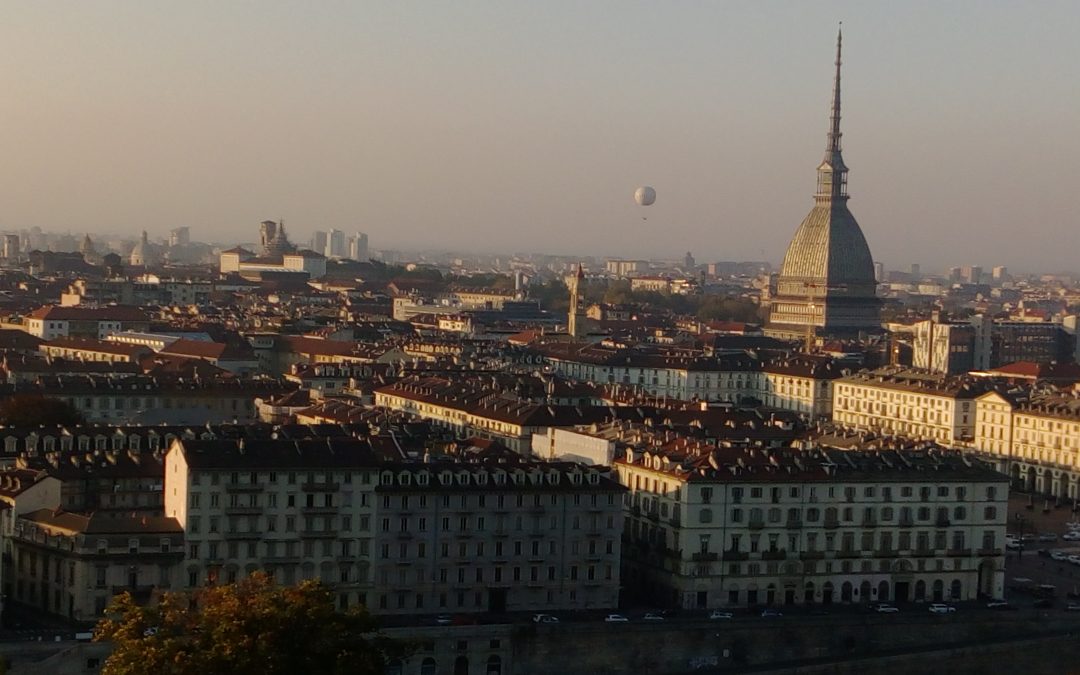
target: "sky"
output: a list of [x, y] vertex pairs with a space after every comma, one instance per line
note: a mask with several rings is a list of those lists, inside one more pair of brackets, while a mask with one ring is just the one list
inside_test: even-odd
[[[825, 142], [837, 22], [844, 27], [843, 136], [852, 208], [876, 258], [890, 267], [1005, 264], [1018, 271], [1080, 270], [1080, 2], [835, 2], [431, 1], [350, 2], [37, 0], [5, 3], [0, 30], [0, 227], [161, 235], [186, 224], [195, 239], [226, 243], [255, 240], [259, 220], [283, 218], [293, 240], [305, 241], [317, 228], [368, 232], [372, 247], [635, 257], [675, 257], [692, 250], [698, 261], [762, 259], [778, 262], [810, 205]], [[632, 200], [636, 186], [656, 187], [656, 205], [641, 209]]]

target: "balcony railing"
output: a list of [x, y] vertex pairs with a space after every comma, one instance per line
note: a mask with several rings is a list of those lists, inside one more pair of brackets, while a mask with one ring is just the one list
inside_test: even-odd
[[835, 557], [838, 558], [857, 558], [861, 557], [861, 551], [854, 549], [845, 549], [836, 552]]
[[951, 548], [946, 551], [947, 556], [958, 557], [965, 557], [970, 556], [972, 552], [971, 549], [966, 548], [960, 549]]
[[697, 562], [713, 562], [718, 561], [719, 557], [718, 553], [706, 552], [700, 552], [696, 553], [693, 553], [691, 557], [692, 561]]
[[750, 557], [747, 552], [728, 550], [723, 552], [723, 559], [725, 562], [730, 561], [734, 562], [739, 561], [746, 561]]
[[765, 524], [763, 520], [758, 519], [754, 519], [749, 521], [748, 526], [751, 529], [763, 529]]
[[951, 526], [951, 522], [949, 518], [942, 518], [940, 517], [935, 520], [935, 526], [941, 528], [946, 528]]
[[823, 525], [827, 529], [834, 529], [838, 528], [840, 524], [838, 519], [832, 518], [826, 518]]
[[805, 560], [820, 560], [824, 559], [825, 555], [823, 551], [805, 551], [799, 554], [800, 559]]
[[762, 552], [761, 556], [763, 560], [775, 561], [780, 560], [785, 560], [787, 557], [787, 552], [784, 550], [767, 550]]
[[790, 519], [785, 522], [785, 527], [789, 529], [800, 529], [803, 525], [803, 521], [796, 519]]
[[935, 556], [935, 552], [933, 549], [923, 548], [918, 548], [913, 551], [912, 554], [915, 557], [931, 557]]

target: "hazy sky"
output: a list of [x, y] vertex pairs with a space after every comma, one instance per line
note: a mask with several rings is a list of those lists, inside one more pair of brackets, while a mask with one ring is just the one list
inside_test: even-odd
[[[699, 261], [760, 258], [777, 261], [812, 202], [814, 171], [824, 149], [836, 23], [844, 20], [844, 139], [853, 209], [876, 257], [888, 265], [1001, 264], [1035, 270], [1080, 269], [1080, 2], [688, 2], [573, 1], [199, 2], [32, 1], [3, 3], [0, 126], [0, 227], [165, 234], [170, 227], [189, 224], [194, 238], [229, 242], [254, 240], [258, 220], [282, 217], [295, 240], [330, 227], [369, 232], [372, 248], [438, 246], [461, 249], [637, 256], [695, 254]], [[645, 222], [631, 195], [638, 184], [653, 184], [659, 195]]]

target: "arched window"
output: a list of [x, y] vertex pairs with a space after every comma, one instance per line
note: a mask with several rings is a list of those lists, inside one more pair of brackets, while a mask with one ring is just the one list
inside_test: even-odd
[[436, 675], [437, 669], [437, 664], [434, 658], [429, 657], [424, 659], [421, 665], [420, 672], [421, 675]]
[[392, 660], [386, 667], [384, 671], [384, 675], [403, 675], [403, 665], [402, 661], [398, 660]]
[[458, 656], [455, 660], [454, 664], [453, 675], [469, 675], [469, 665], [468, 658], [464, 656]]
[[501, 658], [497, 655], [493, 655], [488, 658], [486, 666], [486, 675], [502, 675], [501, 664]]

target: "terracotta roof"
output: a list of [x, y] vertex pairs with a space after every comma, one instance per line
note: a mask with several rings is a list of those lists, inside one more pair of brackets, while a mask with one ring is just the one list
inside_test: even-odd
[[115, 305], [95, 308], [85, 307], [67, 307], [51, 305], [42, 307], [29, 314], [27, 318], [51, 320], [100, 321], [147, 322], [149, 318], [144, 311], [136, 307]]

